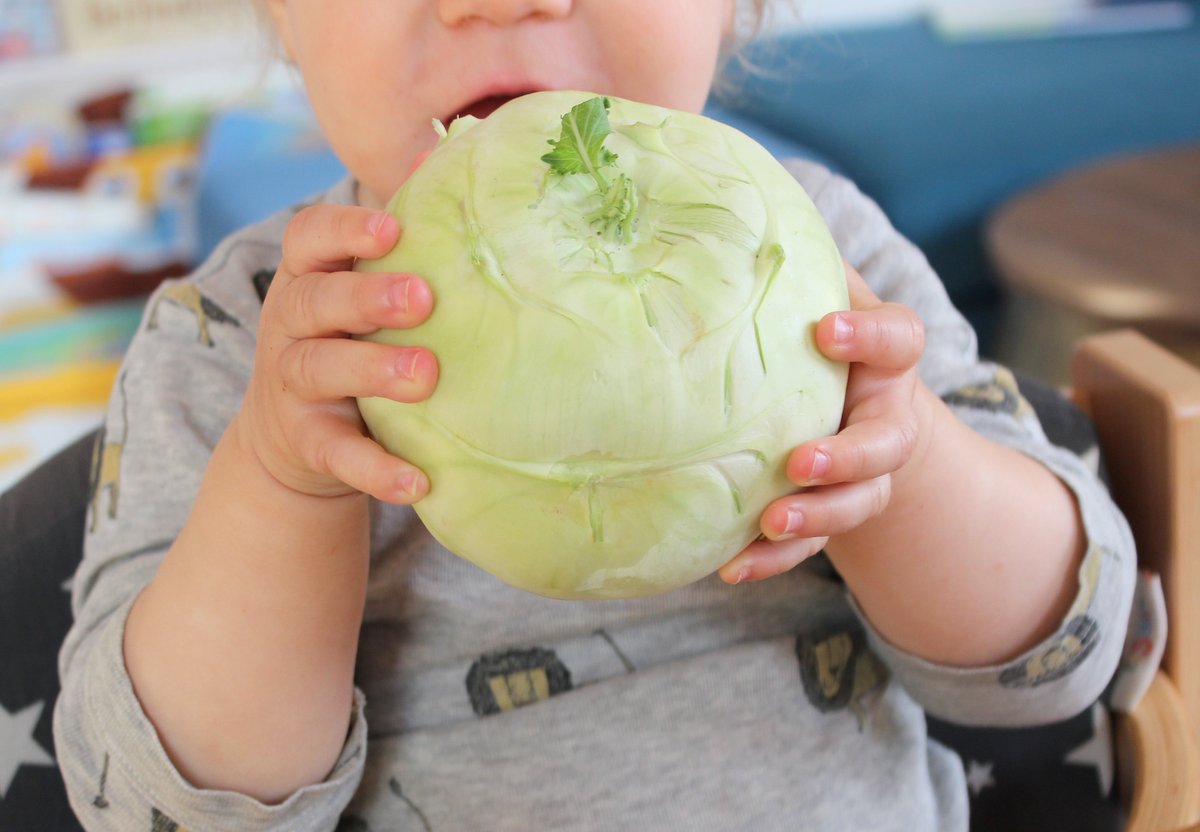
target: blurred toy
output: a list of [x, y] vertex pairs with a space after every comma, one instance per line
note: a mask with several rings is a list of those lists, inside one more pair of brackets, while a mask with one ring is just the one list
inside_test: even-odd
[[[189, 272], [232, 224], [243, 226], [332, 183], [345, 172], [321, 137], [301, 88], [281, 65], [272, 73], [216, 68], [158, 79], [134, 89], [116, 89], [81, 102], [50, 100], [42, 96], [0, 101], [0, 488], [100, 418], [126, 346], [141, 319], [145, 298], [162, 280]], [[207, 194], [205, 229], [199, 228], [198, 213]]]
[[19, 59], [49, 54], [59, 50], [58, 29], [54, 14], [55, 5], [44, 0], [0, 0], [0, 61]]
[[[19, 148], [16, 166], [27, 174], [23, 187], [0, 190], [0, 276], [31, 265], [74, 299], [84, 303], [146, 295], [164, 278], [187, 272], [196, 254], [195, 173], [203, 122], [191, 109], [182, 121], [169, 114], [142, 109], [143, 128], [137, 131], [129, 124], [135, 94], [125, 89], [80, 103], [73, 125], [56, 135], [44, 119], [41, 130], [8, 137], [9, 148]], [[167, 137], [167, 141], [136, 142], [135, 132], [148, 139]]]

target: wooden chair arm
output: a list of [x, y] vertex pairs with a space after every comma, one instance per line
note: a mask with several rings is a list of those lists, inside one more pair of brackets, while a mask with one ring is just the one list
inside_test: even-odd
[[1179, 694], [1168, 677], [1160, 671], [1133, 713], [1120, 716], [1116, 723], [1117, 766], [1121, 796], [1128, 812], [1127, 832], [1170, 832], [1200, 821], [1200, 749], [1191, 731], [1187, 730], [1188, 718]]
[[1128, 813], [1128, 832], [1200, 832], [1200, 622], [1200, 609], [1194, 601], [1200, 591], [1200, 376], [1200, 370], [1136, 332], [1124, 329], [1084, 339], [1074, 353], [1072, 379], [1075, 397], [1095, 423], [1111, 479], [1113, 497], [1126, 514], [1137, 542], [1139, 564], [1162, 577], [1170, 629], [1163, 665], [1135, 712], [1117, 719], [1117, 762], [1121, 797]]
[[1073, 380], [1076, 398], [1095, 423], [1111, 479], [1113, 497], [1128, 519], [1137, 543], [1139, 565], [1162, 576], [1170, 631], [1162, 666], [1182, 697], [1193, 730], [1200, 728], [1200, 605], [1194, 601], [1200, 596], [1200, 460], [1200, 370], [1133, 330], [1119, 330], [1084, 339], [1074, 355]]

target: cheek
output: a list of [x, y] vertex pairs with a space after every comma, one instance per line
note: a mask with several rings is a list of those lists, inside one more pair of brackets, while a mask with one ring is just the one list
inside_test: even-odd
[[436, 135], [428, 123], [405, 117], [414, 108], [405, 90], [390, 80], [404, 77], [406, 69], [395, 64], [394, 51], [374, 50], [353, 34], [331, 27], [327, 37], [313, 40], [298, 50], [297, 58], [314, 111], [324, 135], [341, 161], [358, 181], [381, 200], [389, 198], [406, 176], [413, 157], [420, 149], [434, 146]]
[[660, 16], [662, 26], [649, 25], [643, 17], [640, 27], [629, 29], [613, 42], [622, 44], [622, 49], [613, 62], [622, 87], [632, 91], [627, 97], [678, 109], [696, 111], [702, 108], [708, 97], [722, 41], [722, 28], [716, 21], [706, 22], [695, 20], [681, 25], [678, 21], [688, 20], [687, 14]]
[[640, 97], [645, 100], [680, 110], [697, 111], [703, 108], [712, 85], [717, 53], [715, 49], [710, 52], [701, 50], [677, 51], [662, 55], [652, 63], [643, 61], [637, 63], [637, 70], [642, 76], [639, 82], [647, 92]]

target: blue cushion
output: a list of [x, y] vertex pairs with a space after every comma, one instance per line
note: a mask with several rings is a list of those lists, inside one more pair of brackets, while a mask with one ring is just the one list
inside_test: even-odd
[[198, 219], [198, 241], [197, 260], [203, 260], [225, 236], [301, 200], [325, 190], [345, 175], [345, 169], [308, 120], [270, 115], [250, 110], [232, 110], [216, 114], [209, 125], [200, 159], [197, 203]]
[[838, 162], [801, 141], [798, 137], [776, 130], [749, 116], [729, 107], [714, 99], [705, 106], [704, 115], [734, 127], [755, 139], [778, 159], [801, 158], [820, 163], [835, 170], [839, 169]]
[[1200, 139], [1200, 19], [1180, 30], [1083, 38], [1039, 38], [963, 43], [946, 42], [921, 22], [839, 33], [795, 34], [756, 46], [748, 53], [759, 72], [734, 74], [738, 95], [726, 106], [829, 159], [882, 205], [897, 227], [925, 250], [961, 307], [995, 300], [994, 280], [984, 254], [979, 232], [988, 213], [1006, 198], [1054, 174], [1104, 156]]

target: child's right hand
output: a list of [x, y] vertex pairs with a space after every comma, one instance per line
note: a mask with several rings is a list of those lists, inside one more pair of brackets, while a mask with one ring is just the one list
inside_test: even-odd
[[392, 215], [356, 206], [318, 205], [301, 210], [288, 225], [283, 244], [283, 257], [262, 307], [254, 369], [234, 429], [239, 447], [255, 456], [275, 480], [290, 489], [313, 496], [340, 496], [360, 491], [390, 503], [413, 503], [428, 491], [428, 480], [418, 468], [388, 453], [367, 436], [354, 397], [380, 396], [407, 403], [427, 399], [437, 382], [438, 368], [434, 354], [423, 348], [390, 346], [348, 338], [384, 328], [412, 328], [429, 316], [434, 300], [425, 281], [411, 274], [361, 273], [349, 271], [355, 259], [380, 257], [393, 247], [401, 231]]

